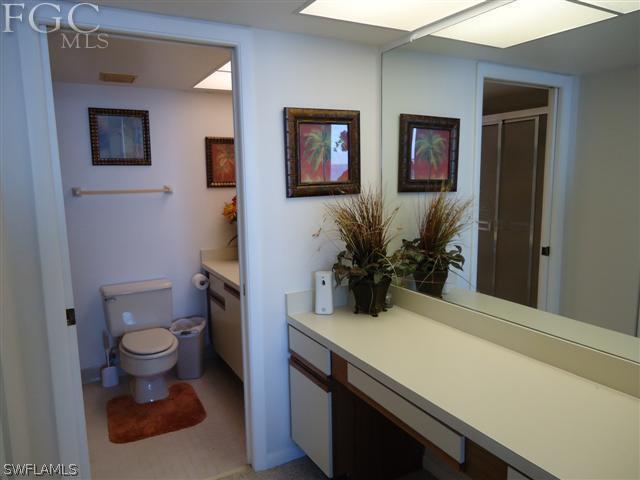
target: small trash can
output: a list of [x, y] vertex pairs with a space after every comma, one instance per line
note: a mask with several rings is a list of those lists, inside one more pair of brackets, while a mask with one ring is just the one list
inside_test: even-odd
[[179, 379], [193, 379], [201, 377], [203, 372], [204, 329], [207, 323], [203, 317], [190, 317], [174, 320], [169, 330], [177, 337], [179, 343], [178, 348], [177, 375]]

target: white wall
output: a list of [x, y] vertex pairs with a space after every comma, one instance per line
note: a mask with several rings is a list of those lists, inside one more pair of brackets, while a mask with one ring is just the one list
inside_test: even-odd
[[[411, 239], [417, 237], [416, 211], [429, 194], [398, 192], [399, 117], [400, 113], [459, 118], [460, 124], [457, 197], [471, 200], [473, 193], [475, 130], [476, 61], [465, 60], [398, 49], [385, 53], [382, 62], [383, 79], [382, 90], [383, 113], [382, 120], [382, 180], [387, 201], [392, 205], [400, 207], [396, 223], [398, 235], [391, 247], [400, 247], [402, 238]], [[448, 280], [464, 288], [468, 286], [470, 272], [467, 264], [462, 278], [451, 274]], [[465, 258], [470, 259], [471, 237], [469, 229], [460, 240]]]
[[44, 322], [43, 287], [39, 281], [41, 272], [35, 218], [33, 177], [30, 164], [22, 83], [19, 75], [20, 67], [18, 44], [15, 36], [2, 33], [0, 37], [0, 58], [2, 62], [0, 82], [1, 107], [0, 112], [0, 353], [0, 366], [2, 370], [0, 389], [0, 433], [7, 460], [16, 463], [57, 463], [59, 456], [57, 445], [55, 422], [51, 421], [54, 412], [52, 402], [53, 390], [46, 333]]
[[[199, 249], [224, 247], [235, 233], [235, 226], [228, 225], [221, 214], [223, 204], [235, 195], [235, 188], [206, 188], [204, 137], [209, 136], [233, 137], [233, 116], [231, 95], [227, 93], [188, 92], [130, 87], [54, 83], [54, 92], [64, 193], [81, 364], [90, 374], [103, 364], [102, 333], [106, 327], [99, 287], [104, 284], [167, 277], [173, 282], [173, 317], [206, 314], [205, 295], [191, 286], [190, 277], [200, 270]], [[149, 111], [152, 166], [92, 166], [87, 107], [139, 109]], [[125, 195], [73, 197], [70, 188], [78, 186], [89, 189], [158, 188], [166, 184], [173, 186], [174, 194]]]
[[363, 185], [378, 185], [380, 174], [380, 103], [379, 99], [380, 79], [379, 53], [375, 48], [317, 38], [258, 30], [254, 32], [257, 80], [255, 84], [256, 115], [259, 120], [257, 142], [260, 146], [262, 216], [263, 228], [260, 242], [263, 274], [262, 288], [263, 308], [262, 312], [266, 392], [267, 436], [268, 453], [275, 463], [299, 454], [290, 445], [286, 320], [284, 293], [312, 288], [312, 271], [331, 268], [337, 252], [336, 246], [326, 238], [316, 239], [311, 236], [323, 225], [324, 205], [335, 200], [330, 197], [286, 199], [283, 112], [283, 107], [297, 107], [351, 109], [360, 111], [361, 172]]
[[605, 72], [581, 78], [576, 143], [575, 167], [567, 194], [567, 224], [565, 248], [564, 288], [561, 308], [564, 315], [632, 335], [636, 333], [638, 297], [640, 293], [640, 124], [640, 68]]

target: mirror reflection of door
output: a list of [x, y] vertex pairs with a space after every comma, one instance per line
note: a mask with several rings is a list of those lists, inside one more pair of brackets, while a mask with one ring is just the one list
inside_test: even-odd
[[544, 179], [547, 118], [548, 90], [500, 83], [486, 82], [484, 97], [479, 205], [477, 291], [532, 307], [538, 307], [538, 283], [541, 246], [541, 227]]

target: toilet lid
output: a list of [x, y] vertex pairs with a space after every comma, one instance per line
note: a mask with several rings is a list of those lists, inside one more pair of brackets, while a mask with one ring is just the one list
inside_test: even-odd
[[168, 349], [173, 345], [174, 337], [168, 330], [161, 328], [154, 328], [152, 329], [144, 330], [127, 333], [122, 337], [122, 346], [128, 351], [135, 354], [144, 355], [148, 355], [158, 353]]

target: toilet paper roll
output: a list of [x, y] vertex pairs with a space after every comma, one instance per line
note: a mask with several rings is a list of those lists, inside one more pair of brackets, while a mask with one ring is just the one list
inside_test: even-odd
[[204, 275], [200, 273], [197, 273], [193, 275], [192, 279], [192, 283], [196, 289], [201, 290], [205, 290], [209, 287], [209, 282], [208, 278]]

